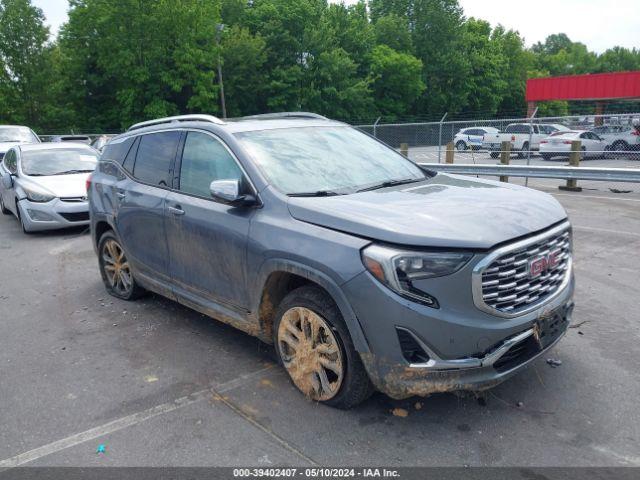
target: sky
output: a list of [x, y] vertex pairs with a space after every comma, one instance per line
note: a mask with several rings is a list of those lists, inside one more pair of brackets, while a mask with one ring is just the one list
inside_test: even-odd
[[[501, 24], [510, 29], [518, 30], [529, 46], [539, 41], [543, 41], [550, 34], [564, 32], [574, 41], [582, 42], [591, 50], [600, 53], [607, 49], [617, 45], [629, 48], [640, 48], [640, 3], [634, 0], [459, 0], [467, 17], [471, 16], [489, 21], [493, 25]], [[41, 8], [44, 12], [51, 30], [55, 34], [62, 23], [66, 20], [68, 4], [67, 0], [33, 0], [34, 4]], [[353, 3], [358, 0], [345, 0], [346, 4]]]

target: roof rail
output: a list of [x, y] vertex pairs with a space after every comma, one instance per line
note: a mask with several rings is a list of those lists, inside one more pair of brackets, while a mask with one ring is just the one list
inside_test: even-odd
[[166, 123], [173, 123], [189, 121], [202, 121], [217, 124], [224, 124], [224, 122], [215, 116], [200, 114], [193, 114], [189, 115], [185, 115], [168, 117], [160, 118], [148, 121], [137, 123], [128, 128], [128, 131], [134, 130], [150, 126], [163, 124]]
[[275, 113], [260, 114], [241, 117], [241, 119], [270, 119], [293, 118], [308, 118], [317, 119], [328, 120], [328, 118], [318, 114], [310, 112], [279, 112]]

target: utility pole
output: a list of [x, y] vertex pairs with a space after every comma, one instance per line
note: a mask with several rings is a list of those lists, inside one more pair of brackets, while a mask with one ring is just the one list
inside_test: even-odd
[[217, 65], [219, 85], [220, 89], [221, 101], [221, 106], [223, 118], [227, 118], [225, 98], [224, 90], [224, 86], [222, 74], [221, 55], [220, 43], [222, 31], [224, 30], [225, 24], [216, 24], [216, 43], [218, 47], [218, 58]]

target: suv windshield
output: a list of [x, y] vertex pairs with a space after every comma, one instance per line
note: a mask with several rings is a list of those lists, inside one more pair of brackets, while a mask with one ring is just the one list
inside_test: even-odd
[[92, 172], [96, 167], [98, 158], [96, 153], [92, 149], [66, 148], [65, 149], [35, 150], [22, 152], [21, 168], [23, 173], [30, 176], [46, 176], [79, 173]]
[[366, 135], [350, 127], [297, 127], [293, 128], [242, 132], [235, 135], [243, 146], [248, 151], [270, 182], [283, 193], [290, 195], [309, 193], [351, 193], [364, 188], [422, 180], [427, 177], [422, 170], [397, 152]]
[[23, 127], [7, 127], [5, 128], [0, 128], [0, 142], [29, 142], [38, 143], [39, 139], [35, 135], [29, 128]]

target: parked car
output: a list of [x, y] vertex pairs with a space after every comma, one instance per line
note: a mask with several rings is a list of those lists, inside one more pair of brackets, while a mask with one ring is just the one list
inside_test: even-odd
[[615, 152], [625, 152], [634, 149], [634, 146], [637, 145], [640, 137], [640, 133], [633, 126], [611, 125], [607, 125], [594, 128], [590, 131], [602, 138], [606, 145], [606, 149]]
[[12, 125], [0, 125], [0, 162], [3, 158], [8, 149], [17, 144], [34, 143], [40, 143], [40, 139], [29, 127]]
[[3, 214], [13, 213], [20, 222], [24, 233], [89, 224], [89, 216], [86, 192], [86, 180], [97, 164], [98, 152], [86, 145], [66, 143], [41, 143], [39, 144], [25, 144], [14, 146], [8, 150], [0, 166], [0, 208]]
[[340, 408], [354, 407], [376, 389], [398, 399], [446, 391], [487, 389], [507, 379], [552, 347], [565, 334], [573, 309], [571, 228], [565, 211], [551, 195], [510, 184], [433, 172], [422, 168], [374, 138], [348, 125], [311, 114], [292, 113], [225, 121], [197, 114], [136, 124], [108, 144], [88, 185], [92, 238], [105, 288], [114, 297], [132, 301], [149, 289], [274, 344], [277, 355], [295, 386], [310, 399]]
[[464, 151], [470, 148], [476, 150], [480, 149], [482, 146], [484, 136], [488, 133], [496, 134], [500, 131], [496, 128], [492, 127], [472, 127], [470, 128], [461, 129], [455, 136], [453, 140], [455, 147], [458, 151]]
[[483, 143], [483, 148], [490, 151], [491, 158], [498, 158], [502, 146], [502, 142], [507, 141], [511, 143], [511, 152], [517, 152], [521, 159], [530, 150], [538, 150], [541, 140], [553, 133], [569, 127], [557, 124], [542, 124], [514, 123], [508, 125], [503, 132], [485, 135]]
[[102, 152], [104, 148], [108, 142], [112, 137], [111, 135], [101, 135], [97, 137], [91, 142], [91, 146], [100, 152]]
[[81, 143], [89, 145], [91, 144], [91, 139], [89, 136], [81, 135], [59, 135], [51, 137], [50, 141], [55, 143], [60, 142], [68, 142]]
[[571, 154], [572, 143], [575, 141], [580, 141], [582, 150], [581, 159], [592, 157], [603, 157], [606, 147], [606, 142], [596, 134], [590, 131], [569, 131], [567, 132], [558, 132], [545, 139], [540, 142], [540, 153], [544, 160], [549, 160], [554, 157], [567, 157]]

